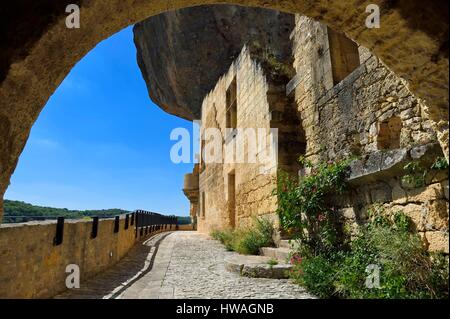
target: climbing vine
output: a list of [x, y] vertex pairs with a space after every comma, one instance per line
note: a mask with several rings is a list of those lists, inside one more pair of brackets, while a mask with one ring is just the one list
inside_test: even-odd
[[294, 234], [309, 251], [315, 253], [324, 252], [332, 250], [339, 244], [338, 216], [335, 210], [329, 203], [329, 198], [333, 195], [341, 194], [346, 188], [346, 178], [348, 174], [348, 161], [332, 162], [320, 163], [315, 166], [309, 161], [302, 157], [298, 160], [303, 166], [312, 170], [310, 174], [298, 181], [284, 173], [280, 171], [276, 193], [278, 200], [278, 213], [282, 227], [286, 230]]
[[[299, 244], [291, 257], [293, 268], [289, 277], [319, 297], [326, 298], [336, 297], [341, 298], [448, 298], [448, 258], [441, 254], [428, 252], [419, 235], [415, 233], [411, 219], [401, 211], [386, 212], [382, 205], [375, 205], [367, 210], [367, 223], [361, 227], [351, 240], [341, 232], [338, 213], [331, 203], [330, 197], [342, 194], [346, 189], [346, 180], [348, 173], [348, 161], [321, 163], [315, 166], [301, 157], [300, 163], [311, 170], [310, 174], [298, 180], [280, 172], [276, 193], [278, 198], [278, 212], [282, 227], [295, 234]], [[382, 275], [378, 287], [374, 288], [366, 285], [367, 274], [371, 267], [376, 267]], [[421, 168], [415, 162], [406, 168], [416, 176], [425, 176]], [[430, 169], [445, 169], [447, 163], [438, 158]]]

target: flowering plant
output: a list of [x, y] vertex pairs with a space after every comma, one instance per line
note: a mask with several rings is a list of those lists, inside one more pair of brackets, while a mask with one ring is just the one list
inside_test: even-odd
[[286, 173], [280, 172], [276, 193], [278, 197], [278, 213], [282, 227], [289, 232], [294, 231], [299, 242], [313, 254], [332, 250], [338, 243], [337, 215], [329, 200], [331, 196], [341, 194], [345, 189], [346, 185], [345, 181], [348, 174], [348, 161], [334, 162], [330, 161], [313, 166], [311, 162], [302, 157], [298, 160], [303, 167], [311, 168], [311, 173], [298, 181], [287, 175]]

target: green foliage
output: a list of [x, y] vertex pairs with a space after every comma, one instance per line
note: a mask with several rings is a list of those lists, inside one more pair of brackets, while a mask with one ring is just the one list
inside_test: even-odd
[[214, 230], [210, 233], [211, 237], [219, 241], [223, 244], [224, 244], [227, 250], [232, 251], [234, 250], [235, 233], [233, 230], [228, 229], [224, 230]]
[[[326, 199], [345, 191], [345, 181], [347, 170], [347, 162], [333, 163], [323, 163], [314, 167], [303, 159], [299, 159], [304, 166], [311, 168], [311, 173], [299, 182], [281, 173], [276, 191], [279, 205], [278, 212], [283, 228], [294, 232], [299, 242], [298, 250], [290, 260], [294, 267], [290, 277], [319, 297], [326, 298], [448, 298], [448, 258], [440, 254], [429, 254], [417, 233], [412, 233], [412, 221], [401, 211], [386, 214], [381, 205], [374, 205], [368, 212], [369, 220], [352, 241], [346, 237], [335, 211]], [[420, 185], [425, 182], [426, 171], [416, 162], [412, 162], [404, 167], [410, 174], [415, 185]], [[380, 271], [380, 287], [371, 288], [366, 286], [366, 280], [369, 272], [368, 265], [375, 265]], [[441, 161], [430, 168], [444, 167]]]
[[[397, 213], [394, 222], [390, 225], [367, 227], [359, 237], [351, 243], [351, 250], [345, 253], [345, 257], [339, 265], [335, 283], [336, 290], [341, 296], [349, 298], [448, 298], [448, 272], [446, 278], [444, 274], [448, 267], [445, 263], [440, 263], [442, 258], [432, 258], [425, 249], [419, 236], [410, 232], [405, 228], [404, 220], [397, 217], [402, 213]], [[366, 267], [371, 264], [378, 265], [380, 269], [380, 288], [366, 288], [365, 283], [367, 273], [365, 273]]]
[[267, 263], [268, 265], [272, 267], [278, 264], [278, 260], [273, 258], [271, 258]]
[[426, 168], [422, 167], [418, 161], [413, 161], [406, 164], [403, 168], [407, 173], [402, 177], [402, 181], [407, 184], [411, 185], [413, 187], [423, 187], [426, 183], [426, 177], [430, 170], [448, 170], [449, 165], [445, 157], [438, 157], [435, 161], [429, 168], [425, 167]]
[[280, 171], [277, 188], [275, 192], [278, 198], [278, 207], [277, 212], [279, 216], [282, 227], [289, 232], [294, 232], [302, 244], [315, 253], [331, 251], [335, 250], [337, 246], [341, 244], [339, 241], [339, 232], [337, 227], [338, 219], [334, 209], [329, 207], [327, 200], [331, 195], [341, 194], [346, 188], [345, 180], [348, 172], [348, 161], [321, 163], [315, 167], [309, 162], [303, 158], [298, 159], [302, 165], [311, 169], [311, 174], [304, 177], [299, 183]]
[[[7, 218], [10, 216], [34, 216], [57, 217], [63, 217], [67, 218], [80, 219], [86, 217], [91, 217], [95, 216], [102, 217], [109, 217], [122, 214], [128, 213], [129, 212], [124, 210], [118, 209], [113, 209], [81, 211], [77, 210], [71, 210], [64, 208], [57, 208], [37, 206], [23, 202], [19, 201], [5, 200], [4, 203], [4, 222], [7, 223], [13, 219]], [[16, 222], [20, 222], [20, 220], [16, 220]]]
[[239, 252], [239, 253], [249, 255], [258, 255], [260, 248], [274, 246], [273, 237], [274, 229], [271, 221], [267, 218], [262, 217], [254, 219], [254, 223], [251, 227], [236, 229], [238, 230], [213, 230], [210, 236], [224, 244], [227, 250]]
[[420, 166], [420, 164], [416, 161], [412, 161], [405, 165], [403, 168], [407, 173], [402, 177], [402, 181], [405, 183], [410, 185], [414, 187], [421, 187], [425, 185], [425, 178], [428, 172], [427, 170]]
[[445, 157], [438, 157], [435, 162], [432, 164], [431, 169], [438, 170], [445, 170], [449, 168], [449, 164]]
[[[336, 251], [330, 255], [321, 254], [308, 256], [294, 266], [292, 278], [320, 297], [327, 298], [333, 297], [348, 298], [448, 298], [448, 258], [440, 254], [430, 255], [426, 250], [419, 236], [409, 231], [410, 227], [410, 220], [401, 212], [397, 212], [388, 217], [378, 218], [380, 215], [372, 215], [369, 222], [363, 229], [356, 239], [352, 241], [349, 248]], [[368, 273], [365, 271], [369, 265], [377, 265], [380, 270], [380, 288], [368, 288], [365, 284]]]
[[240, 239], [236, 241], [235, 248], [236, 251], [242, 254], [257, 255], [261, 247], [266, 247], [275, 245], [272, 238], [274, 230], [273, 226], [270, 220], [266, 218], [256, 218], [253, 226], [247, 229], [243, 229], [237, 232], [238, 236]]
[[178, 218], [177, 216], [178, 225], [188, 225], [192, 223], [191, 217], [189, 216], [179, 216]]
[[[73, 219], [88, 219], [92, 217], [112, 217], [118, 215], [130, 213], [129, 211], [118, 209], [90, 210], [86, 210], [82, 211], [78, 210], [71, 210], [64, 208], [57, 208], [37, 206], [20, 201], [4, 200], [4, 214], [3, 221], [4, 223], [17, 222], [22, 222], [27, 220], [26, 216], [47, 217], [63, 217]], [[179, 224], [190, 224], [190, 217], [182, 216], [178, 218], [177, 216]], [[14, 216], [25, 216], [22, 218], [10, 218]]]
[[321, 255], [309, 258], [305, 258], [299, 263], [295, 264], [291, 273], [290, 276], [295, 282], [308, 289], [308, 291], [321, 298], [329, 298], [333, 296], [334, 292], [334, 288], [333, 284], [336, 274], [336, 265], [332, 259]]

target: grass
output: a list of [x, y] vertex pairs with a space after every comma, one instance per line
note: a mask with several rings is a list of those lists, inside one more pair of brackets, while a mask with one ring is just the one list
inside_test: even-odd
[[230, 251], [235, 251], [241, 254], [248, 255], [258, 255], [261, 247], [274, 247], [274, 242], [272, 237], [274, 232], [274, 228], [270, 220], [264, 217], [259, 218], [255, 218], [252, 226], [233, 230], [229, 229], [223, 230], [215, 230], [211, 232], [211, 236], [225, 245], [226, 249]]
[[273, 258], [271, 258], [267, 263], [268, 265], [272, 267], [276, 265], [278, 265], [278, 260], [277, 260]]

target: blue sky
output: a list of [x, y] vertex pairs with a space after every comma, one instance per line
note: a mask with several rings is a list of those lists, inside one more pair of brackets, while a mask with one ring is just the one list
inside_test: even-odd
[[6, 199], [21, 200], [34, 204], [73, 209], [95, 209], [118, 208], [131, 210], [144, 209], [170, 214], [189, 215], [189, 204], [182, 192], [183, 176], [192, 170], [193, 164], [173, 164], [170, 158], [170, 149], [177, 141], [170, 141], [170, 133], [174, 128], [181, 127], [188, 129], [192, 133], [192, 123], [165, 113], [149, 99], [147, 89], [136, 61], [136, 51], [133, 41], [132, 27], [128, 27], [98, 45], [75, 66], [47, 103], [34, 126], [5, 196]]

